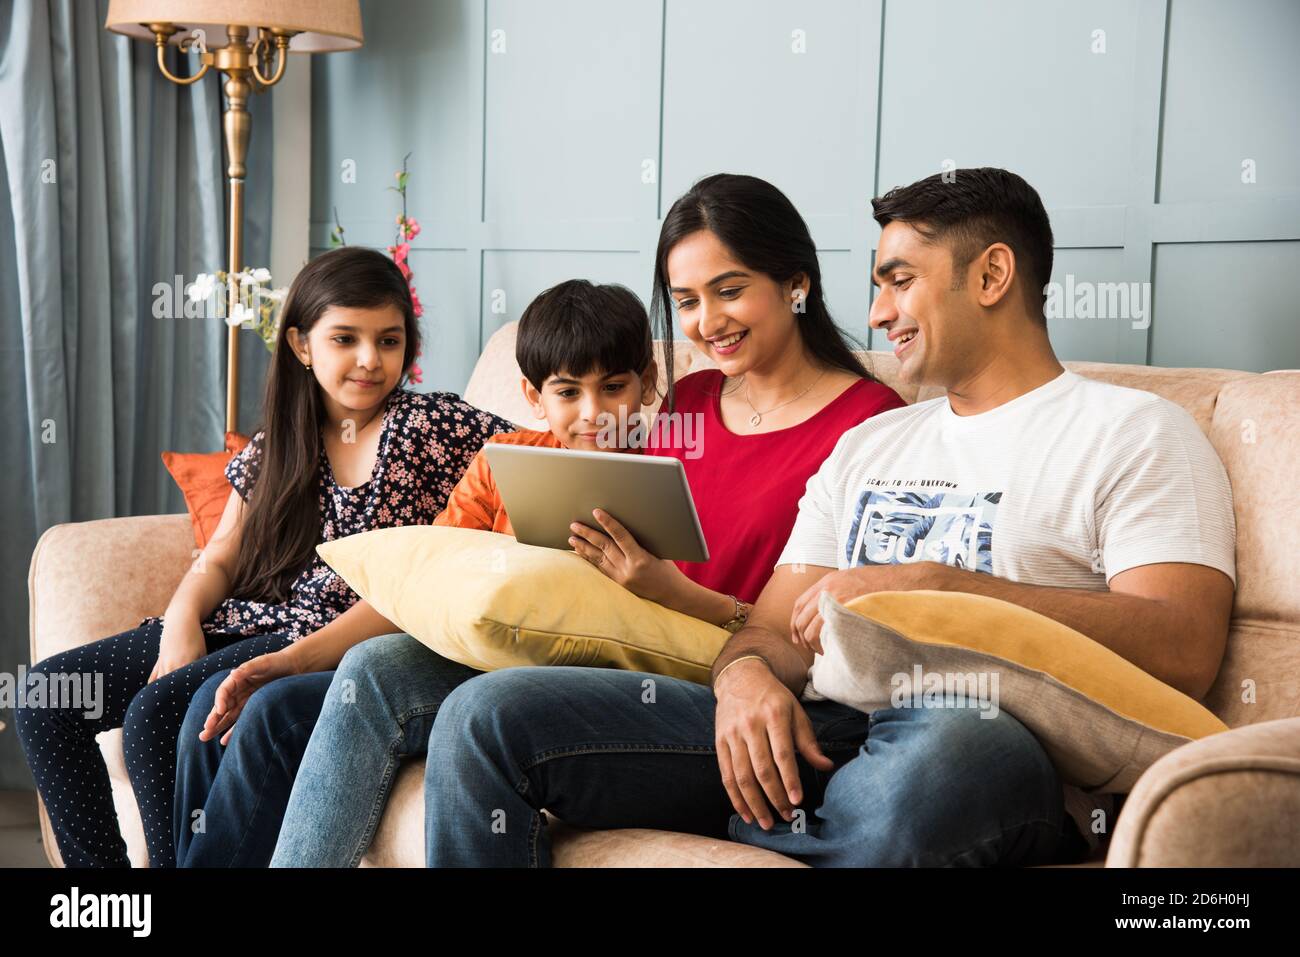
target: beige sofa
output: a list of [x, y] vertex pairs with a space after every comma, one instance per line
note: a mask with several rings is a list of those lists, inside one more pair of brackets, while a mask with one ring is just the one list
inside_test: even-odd
[[[1126, 802], [1104, 852], [1107, 866], [1300, 865], [1300, 545], [1296, 539], [1300, 508], [1300, 371], [1257, 374], [1217, 370], [1069, 363], [1080, 374], [1155, 392], [1188, 408], [1211, 439], [1227, 467], [1233, 487], [1238, 531], [1238, 588], [1229, 641], [1219, 676], [1205, 703], [1234, 730], [1183, 747], [1149, 769]], [[34, 550], [29, 577], [32, 662], [134, 626], [146, 615], [161, 613], [192, 558], [193, 537], [186, 515], [162, 515], [65, 524], [48, 529]], [[584, 831], [556, 824], [555, 861], [562, 866], [802, 866], [770, 851], [695, 836], [648, 830]], [[365, 866], [421, 866], [423, 862], [422, 760], [403, 766]], [[475, 369], [464, 398], [526, 427], [537, 426], [519, 395], [513, 323], [493, 335]], [[100, 736], [113, 782], [117, 810], [133, 863], [145, 864], [144, 838], [123, 762], [120, 730]], [[869, 353], [876, 374], [910, 402], [931, 397], [899, 384], [892, 354]], [[678, 376], [707, 363], [688, 343], [675, 343]], [[43, 807], [40, 820], [47, 854], [56, 867], [61, 861]]]

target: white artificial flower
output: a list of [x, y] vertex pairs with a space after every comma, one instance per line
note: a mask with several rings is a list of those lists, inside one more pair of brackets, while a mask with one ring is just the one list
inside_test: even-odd
[[195, 281], [188, 288], [188, 294], [191, 302], [199, 302], [208, 299], [214, 288], [216, 281], [216, 276], [205, 273], [199, 273]]
[[266, 283], [271, 281], [271, 274], [268, 268], [257, 268], [252, 271], [253, 280], [257, 283]]
[[241, 303], [236, 303], [233, 307], [231, 314], [227, 317], [226, 322], [228, 326], [235, 327], [242, 325], [245, 321], [252, 321], [254, 318], [254, 313], [251, 308]]

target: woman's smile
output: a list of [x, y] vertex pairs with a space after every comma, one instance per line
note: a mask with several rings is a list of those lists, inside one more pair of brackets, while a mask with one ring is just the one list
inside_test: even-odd
[[711, 348], [719, 355], [730, 355], [735, 353], [741, 346], [748, 335], [747, 329], [734, 334], [709, 340]]

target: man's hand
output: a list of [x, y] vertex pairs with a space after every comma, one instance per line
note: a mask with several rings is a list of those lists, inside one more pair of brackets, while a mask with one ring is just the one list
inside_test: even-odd
[[828, 591], [841, 605], [860, 596], [883, 591], [905, 591], [926, 588], [941, 588], [941, 576], [947, 567], [930, 561], [904, 564], [868, 565], [832, 572], [819, 579], [796, 599], [790, 625], [791, 641], [819, 655], [823, 651], [820, 638], [823, 621], [818, 608], [820, 594]]
[[818, 747], [811, 722], [796, 697], [758, 657], [735, 661], [719, 678], [714, 689], [716, 698], [715, 743], [723, 783], [737, 813], [749, 824], [756, 819], [765, 830], [773, 825], [768, 801], [785, 820], [789, 821], [803, 797], [796, 755], [801, 754], [813, 767], [828, 772], [834, 764]]

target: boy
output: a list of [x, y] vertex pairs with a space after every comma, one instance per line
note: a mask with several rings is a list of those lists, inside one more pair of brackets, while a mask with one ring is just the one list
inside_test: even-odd
[[[575, 278], [544, 291], [527, 307], [517, 327], [516, 358], [522, 373], [521, 388], [537, 419], [547, 421], [548, 431], [526, 430], [495, 434], [488, 441], [550, 448], [639, 452], [637, 448], [615, 448], [598, 439], [610, 415], [620, 424], [654, 400], [657, 372], [648, 317], [638, 297], [620, 285], [597, 285]], [[484, 452], [477, 453], [433, 524], [493, 531], [514, 535]], [[605, 434], [619, 435], [627, 430], [608, 430]]]

